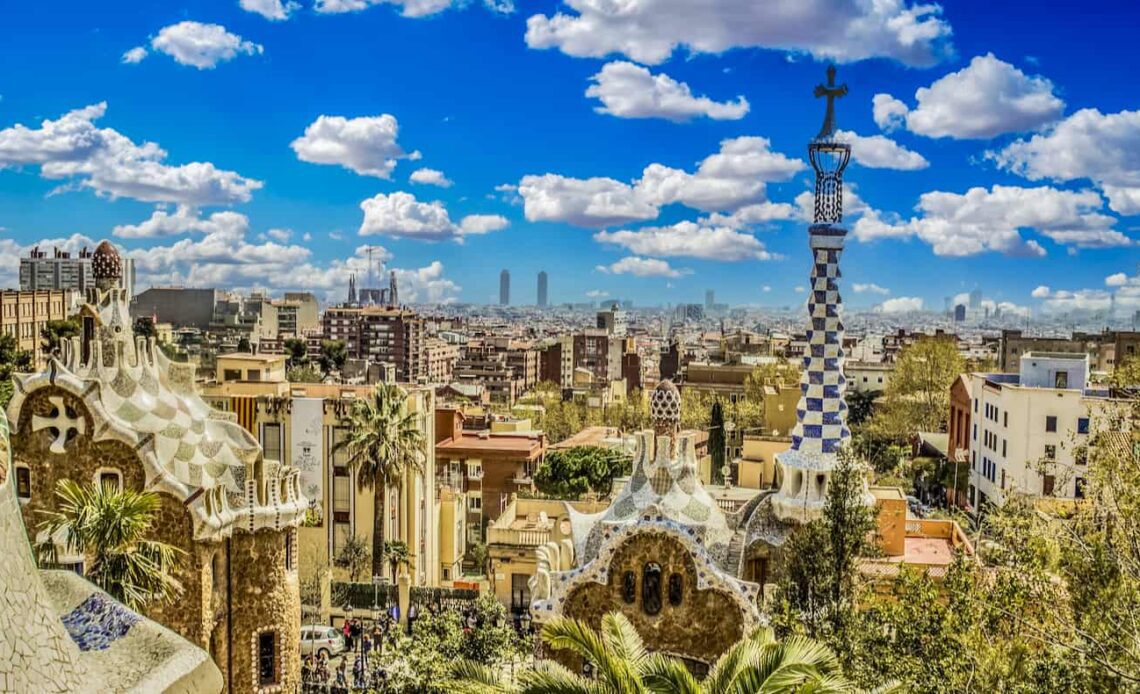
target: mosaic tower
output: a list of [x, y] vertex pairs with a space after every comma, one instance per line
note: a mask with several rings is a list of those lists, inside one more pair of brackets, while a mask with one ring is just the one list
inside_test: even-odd
[[843, 369], [844, 356], [840, 298], [837, 281], [840, 276], [839, 261], [847, 231], [840, 226], [842, 219], [842, 174], [850, 158], [850, 146], [835, 140], [834, 101], [847, 93], [847, 85], [835, 85], [835, 68], [831, 65], [827, 71], [828, 83], [815, 87], [815, 96], [828, 99], [823, 127], [809, 145], [809, 157], [816, 175], [813, 224], [809, 227], [809, 244], [812, 254], [811, 288], [808, 300], [807, 352], [804, 358], [801, 391], [791, 449], [776, 457], [782, 483], [772, 502], [775, 513], [783, 520], [806, 522], [818, 517], [825, 502], [830, 475], [837, 462], [837, 453], [850, 437], [847, 421], [847, 406], [844, 400], [846, 385]]

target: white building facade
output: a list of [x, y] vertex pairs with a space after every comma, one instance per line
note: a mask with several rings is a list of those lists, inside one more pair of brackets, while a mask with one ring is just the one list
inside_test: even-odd
[[1011, 493], [1066, 499], [1082, 498], [1084, 484], [1088, 477], [1087, 452], [1091, 434], [1101, 428], [1099, 424], [1114, 405], [1107, 391], [1090, 388], [1088, 383], [1089, 363], [1086, 355], [1030, 353], [1021, 356], [1019, 374], [970, 374], [971, 410], [971, 429], [969, 439], [970, 483], [967, 496], [974, 509], [986, 503], [1001, 505]]

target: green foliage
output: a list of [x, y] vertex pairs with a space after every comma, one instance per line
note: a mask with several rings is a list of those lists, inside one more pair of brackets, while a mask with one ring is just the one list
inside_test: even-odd
[[781, 598], [785, 601], [782, 629], [789, 632], [795, 630], [795, 623], [801, 623], [811, 637], [843, 640], [848, 632], [853, 618], [858, 585], [857, 561], [873, 552], [870, 537], [875, 527], [874, 510], [863, 499], [863, 471], [847, 449], [843, 449], [828, 483], [827, 498], [821, 517], [796, 530], [785, 545], [780, 573]]
[[896, 442], [895, 439], [872, 430], [864, 430], [853, 434], [850, 444], [853, 454], [860, 459], [866, 461], [877, 474], [892, 474], [896, 472], [908, 452], [909, 448]]
[[486, 544], [478, 542], [468, 544], [467, 549], [467, 556], [475, 567], [480, 575], [484, 575], [486, 571], [488, 552]]
[[371, 548], [364, 538], [354, 534], [346, 539], [337, 554], [334, 561], [336, 566], [348, 570], [350, 581], [356, 582], [359, 576], [370, 568], [372, 559]]
[[58, 355], [63, 341], [80, 335], [81, 326], [78, 317], [72, 317], [66, 319], [50, 320], [45, 323], [40, 332], [41, 342], [41, 350], [44, 354], [53, 355]]
[[882, 395], [882, 391], [862, 391], [848, 390], [845, 397], [848, 408], [848, 425], [854, 429], [860, 427], [868, 421], [874, 414], [876, 400]]
[[875, 433], [901, 443], [917, 432], [940, 432], [946, 430], [949, 407], [949, 392], [954, 379], [965, 371], [966, 365], [958, 350], [954, 338], [938, 337], [923, 337], [900, 351], [891, 377], [870, 422]]
[[307, 346], [305, 340], [298, 338], [288, 338], [283, 341], [283, 347], [287, 358], [287, 362], [290, 367], [297, 367], [302, 366], [308, 363]]
[[152, 603], [163, 603], [182, 591], [172, 574], [182, 551], [176, 547], [146, 538], [160, 504], [159, 495], [149, 492], [122, 491], [107, 485], [82, 486], [69, 479], [62, 479], [55, 489], [59, 511], [43, 511], [44, 520], [38, 526], [47, 539], [36, 548], [41, 562], [50, 565], [57, 563], [57, 547], [51, 539], [59, 533], [66, 537], [66, 550], [88, 556], [87, 577], [117, 600], [134, 609], [140, 609]]
[[723, 479], [721, 469], [725, 464], [726, 433], [724, 428], [725, 420], [722, 406], [719, 400], [715, 400], [710, 408], [708, 449], [711, 457], [711, 479], [714, 484], [723, 484]]
[[11, 378], [12, 374], [29, 372], [32, 367], [32, 356], [30, 352], [19, 349], [18, 342], [13, 334], [3, 333], [0, 337], [0, 409], [6, 407], [12, 395], [12, 385]]
[[322, 371], [326, 374], [343, 369], [348, 357], [347, 347], [344, 341], [340, 340], [323, 340], [321, 344], [321, 351], [318, 359], [318, 363]]
[[[151, 339], [157, 339], [157, 329], [152, 317], [145, 316], [141, 316], [134, 321], [132, 328], [133, 334], [138, 337], [143, 337]], [[78, 323], [76, 327], [78, 333]]]
[[320, 383], [322, 380], [321, 374], [309, 364], [299, 366], [292, 366], [287, 369], [287, 381], [294, 383]]
[[374, 516], [372, 557], [373, 575], [383, 575], [385, 524], [385, 489], [400, 485], [407, 470], [423, 471], [426, 444], [418, 413], [409, 411], [406, 406], [406, 394], [399, 386], [392, 384], [379, 384], [373, 392], [373, 398], [355, 401], [350, 416], [350, 430], [348, 435], [334, 446], [334, 451], [345, 450], [348, 455], [348, 463], [361, 489], [371, 489], [374, 494]]
[[613, 478], [630, 473], [632, 460], [628, 456], [613, 449], [596, 446], [579, 446], [574, 448], [554, 450], [547, 453], [534, 476], [536, 486], [542, 493], [554, 498], [578, 499], [590, 490], [604, 496], [611, 491]]
[[458, 677], [457, 691], [583, 694], [661, 692], [691, 694], [720, 694], [726, 692], [761, 692], [775, 694], [852, 691], [850, 684], [844, 679], [835, 655], [824, 645], [802, 637], [794, 637], [779, 643], [770, 629], [760, 628], [734, 645], [714, 663], [706, 678], [699, 682], [679, 659], [665, 654], [648, 652], [639, 634], [625, 616], [617, 611], [603, 616], [600, 628], [595, 630], [583, 622], [563, 617], [550, 622], [543, 627], [542, 639], [553, 650], [565, 650], [592, 666], [593, 678], [589, 679], [551, 661], [544, 661], [521, 673], [515, 683], [506, 682], [500, 672], [479, 662], [467, 661], [457, 664], [453, 670]]

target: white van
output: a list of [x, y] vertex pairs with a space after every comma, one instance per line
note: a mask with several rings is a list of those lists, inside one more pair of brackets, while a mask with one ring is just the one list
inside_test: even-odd
[[323, 654], [330, 658], [340, 654], [345, 648], [344, 636], [335, 628], [324, 625], [302, 625], [300, 646], [302, 655]]

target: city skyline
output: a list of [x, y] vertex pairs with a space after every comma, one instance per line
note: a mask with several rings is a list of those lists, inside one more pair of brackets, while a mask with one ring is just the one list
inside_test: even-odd
[[[313, 290], [326, 300], [344, 297], [348, 274], [367, 271], [367, 247], [397, 275], [407, 302], [495, 303], [496, 287], [481, 265], [507, 258], [516, 276], [532, 277], [555, 255], [568, 268], [548, 298], [554, 304], [622, 297], [643, 304], [698, 302], [706, 289], [729, 305], [789, 306], [803, 302], [802, 202], [809, 189], [801, 143], [818, 127], [818, 105], [803, 85], [818, 82], [823, 61], [837, 60], [853, 94], [837, 103], [839, 128], [852, 143], [858, 185], [850, 189], [845, 289], [851, 308], [943, 310], [944, 300], [984, 284], [988, 298], [1009, 311], [1115, 310], [1124, 318], [1140, 307], [1135, 238], [1140, 117], [1114, 75], [1070, 54], [1093, 55], [1105, 66], [1127, 60], [1126, 22], [1113, 12], [1081, 17], [1077, 33], [1063, 16], [1006, 4], [981, 19], [952, 8], [915, 10], [898, 2], [872, 18], [838, 14], [828, 22], [863, 22], [872, 35], [824, 46], [795, 24], [765, 25], [762, 9], [714, 42], [694, 27], [654, 25], [628, 44], [612, 43], [613, 24], [582, 45], [551, 21], [556, 15], [579, 27], [602, 19], [547, 2], [521, 8], [399, 3], [351, 12], [345, 3], [290, 3], [200, 3], [177, 10], [151, 9], [109, 21], [100, 9], [76, 4], [73, 23], [58, 27], [56, 11], [24, 6], [9, 13], [0, 119], [0, 286], [17, 286], [18, 259], [36, 244], [77, 249], [111, 236], [136, 263], [140, 290], [152, 285]], [[377, 76], [371, 67], [428, 51], [432, 58]], [[890, 29], [904, 16], [922, 29], [909, 45]], [[502, 104], [493, 123], [484, 116], [489, 103]], [[51, 26], [57, 46], [36, 40]], [[321, 79], [335, 65], [337, 83]]]

